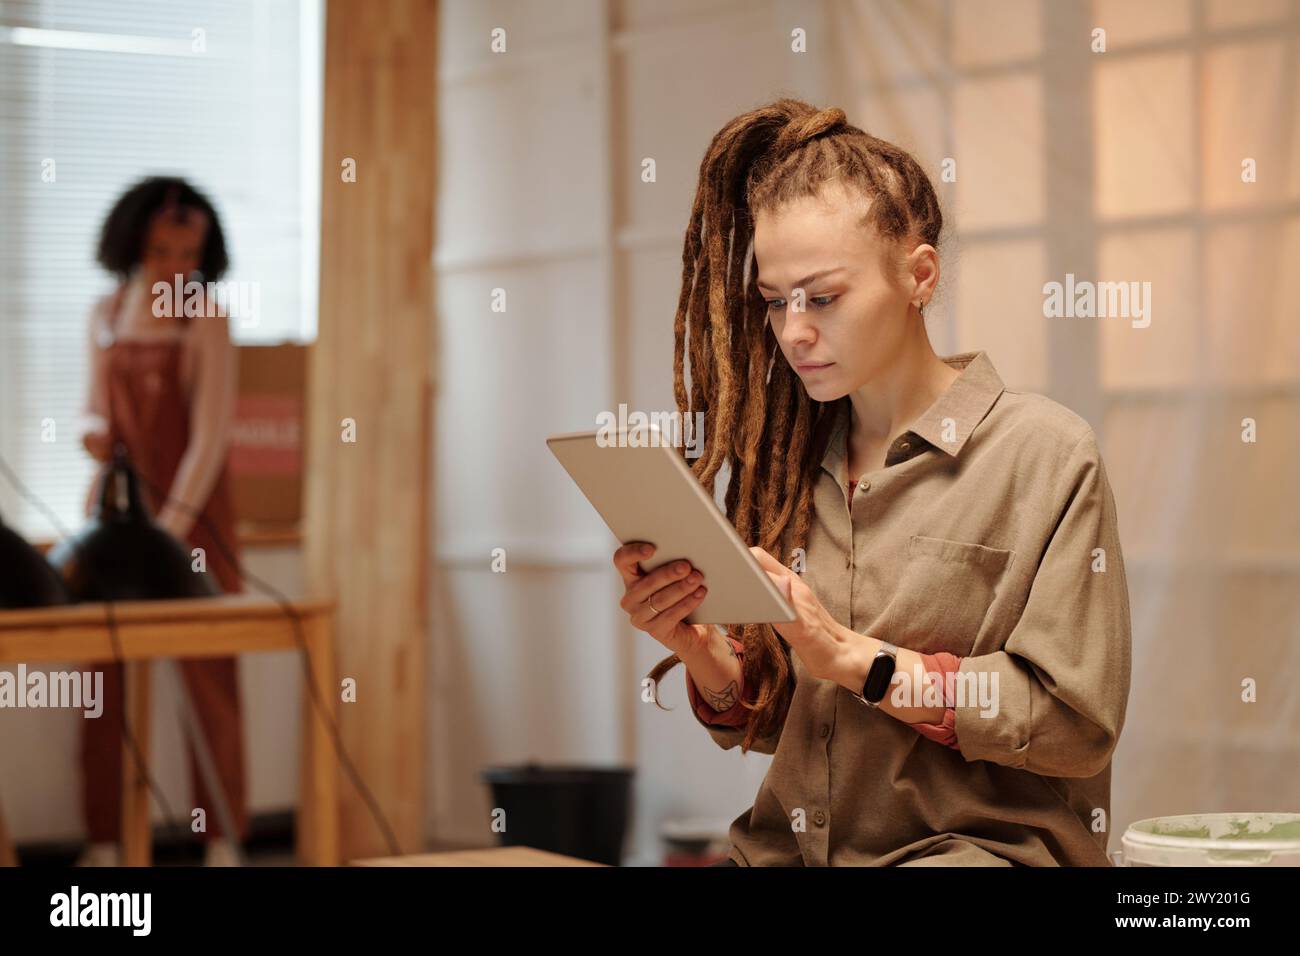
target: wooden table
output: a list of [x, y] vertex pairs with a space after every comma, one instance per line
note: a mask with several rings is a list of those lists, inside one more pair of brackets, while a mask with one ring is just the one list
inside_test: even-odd
[[567, 867], [606, 866], [603, 864], [524, 846], [509, 846], [439, 852], [393, 857], [364, 859], [351, 862], [355, 866], [396, 867]]
[[[253, 595], [231, 595], [209, 598], [114, 603], [113, 610], [125, 674], [125, 704], [135, 739], [148, 743], [150, 736], [150, 663], [155, 658], [209, 657], [305, 648], [321, 706], [331, 723], [337, 719], [338, 688], [336, 683], [332, 627], [334, 602], [322, 600], [291, 601], [289, 605], [301, 624], [297, 629], [283, 607], [271, 599]], [[103, 604], [90, 603], [64, 607], [0, 611], [0, 663], [68, 661], [83, 669], [87, 662], [117, 659], [109, 635]], [[296, 831], [298, 860], [308, 864], [337, 866], [340, 862], [338, 764], [329, 725], [315, 706], [309, 689], [304, 685], [300, 792]], [[138, 772], [135, 754], [123, 740], [122, 858], [124, 865], [150, 865], [151, 858], [150, 794], [145, 774]], [[0, 818], [0, 862], [14, 859]]]

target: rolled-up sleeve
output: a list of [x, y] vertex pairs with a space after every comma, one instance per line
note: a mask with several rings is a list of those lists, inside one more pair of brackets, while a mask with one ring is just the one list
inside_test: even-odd
[[182, 541], [187, 537], [204, 509], [225, 465], [232, 433], [238, 385], [237, 353], [230, 339], [226, 317], [220, 315], [197, 320], [190, 334], [194, 336], [195, 378], [191, 400], [189, 441], [178, 465], [165, 503], [158, 514], [157, 523]]
[[742, 701], [744, 688], [743, 677], [744, 646], [742, 642], [728, 636], [723, 636], [731, 646], [742, 667], [742, 677], [736, 691], [736, 701], [728, 710], [719, 712], [713, 709], [700, 693], [688, 670], [685, 674], [689, 701], [700, 722], [706, 725], [717, 725], [729, 727], [742, 727], [748, 725], [749, 713]]
[[[741, 685], [737, 692], [737, 703], [727, 711], [716, 712], [703, 700], [690, 675], [686, 671], [686, 682], [691, 711], [696, 722], [705, 728], [717, 745], [726, 751], [741, 745], [748, 731], [749, 711], [740, 700], [743, 690], [743, 674]], [[774, 755], [784, 727], [784, 717], [779, 728], [768, 736], [756, 736], [751, 751]], [[726, 636], [743, 665], [744, 645], [739, 641]]]
[[965, 657], [958, 672], [965, 698], [958, 697], [955, 727], [960, 752], [968, 761], [985, 760], [1047, 776], [1091, 777], [1105, 769], [1122, 729], [1130, 684], [1131, 644], [1129, 597], [1118, 533], [1116, 508], [1095, 437], [1090, 427], [1065, 458], [1052, 492], [1061, 503], [1060, 517], [1048, 539], [1021, 615], [1001, 651]]

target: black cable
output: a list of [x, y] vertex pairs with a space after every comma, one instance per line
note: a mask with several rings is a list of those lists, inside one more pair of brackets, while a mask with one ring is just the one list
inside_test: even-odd
[[[372, 793], [356, 769], [343, 744], [337, 724], [325, 709], [310, 666], [310, 656], [301, 629], [301, 619], [287, 597], [276, 588], [246, 570], [236, 558], [206, 515], [181, 502], [174, 502], [193, 517], [201, 521], [217, 545], [220, 552], [235, 570], [242, 583], [250, 583], [264, 594], [272, 598], [291, 621], [304, 672], [304, 678], [315, 711], [329, 729], [332, 744], [338, 758], [365, 803], [393, 856], [401, 855], [401, 850], [390, 825]], [[72, 537], [53, 511], [21, 482], [1, 456], [0, 465], [9, 480], [29, 502], [42, 511], [63, 539]], [[128, 739], [140, 767], [144, 772], [155, 795], [169, 819], [169, 825], [176, 829], [180, 827], [156, 782], [147, 771], [138, 742], [131, 731], [124, 706], [122, 710], [122, 728]], [[110, 602], [105, 601], [110, 640], [119, 661], [122, 653]], [[159, 501], [170, 500], [152, 482], [137, 469], [136, 476]]]
[[[119, 709], [120, 729], [124, 740], [132, 750], [138, 770], [144, 776], [153, 795], [163, 810], [167, 825], [176, 833], [186, 830], [175, 815], [158, 782], [150, 772], [141, 747], [128, 719], [124, 684], [122, 705]], [[81, 544], [75, 541], [59, 519], [56, 513], [22, 482], [4, 459], [0, 456], [0, 469], [21, 496], [40, 511], [52, 525], [63, 540], [73, 540], [73, 546], [82, 557]], [[115, 663], [124, 668], [125, 663], [112, 600], [105, 598], [103, 601], [108, 632]], [[83, 566], [94, 574], [93, 563], [83, 562]]]
[[200, 521], [216, 543], [221, 554], [235, 570], [242, 583], [249, 583], [276, 602], [291, 621], [303, 668], [303, 674], [314, 709], [329, 729], [333, 746], [341, 764], [348, 774], [385, 840], [392, 856], [401, 856], [401, 849], [387, 820], [374, 796], [357, 771], [346, 751], [337, 724], [324, 706], [311, 669], [310, 656], [301, 629], [301, 619], [287, 597], [276, 588], [245, 569], [232, 552], [206, 515], [184, 503], [170, 498], [137, 470], [137, 478], [150, 489], [156, 500], [169, 502], [187, 512], [189, 517]]

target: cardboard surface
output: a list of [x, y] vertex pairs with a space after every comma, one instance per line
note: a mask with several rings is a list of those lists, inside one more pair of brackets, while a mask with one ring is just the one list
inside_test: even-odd
[[229, 459], [236, 512], [242, 528], [265, 529], [294, 529], [301, 519], [305, 425], [305, 388], [308, 345], [285, 344], [270, 346], [239, 346], [239, 387]]

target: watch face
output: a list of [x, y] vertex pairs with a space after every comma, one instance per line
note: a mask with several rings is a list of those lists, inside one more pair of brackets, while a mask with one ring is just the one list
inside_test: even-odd
[[872, 664], [865, 682], [862, 695], [864, 699], [873, 703], [877, 703], [884, 698], [895, 670], [896, 661], [893, 656], [886, 654], [878, 654]]

